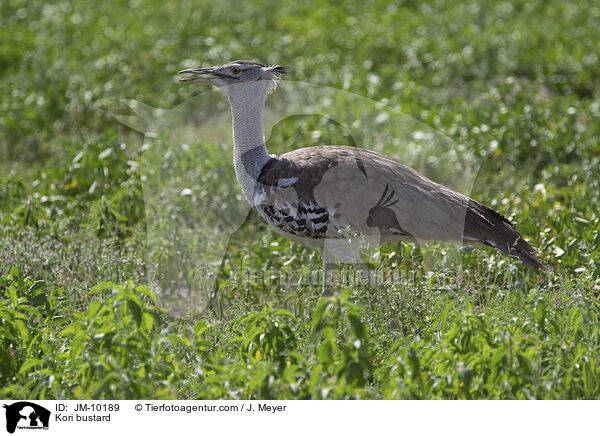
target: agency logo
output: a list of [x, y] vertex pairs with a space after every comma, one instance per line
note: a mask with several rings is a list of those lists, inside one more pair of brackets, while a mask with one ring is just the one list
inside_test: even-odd
[[34, 403], [25, 401], [21, 401], [8, 405], [2, 405], [6, 410], [6, 428], [9, 433], [14, 433], [16, 429], [48, 429], [50, 414], [51, 412], [45, 408]]
[[[413, 283], [408, 268], [383, 267], [377, 271], [368, 269], [361, 259], [371, 259], [374, 247], [387, 240], [405, 239], [418, 244], [421, 249], [417, 262], [428, 271], [459, 268], [464, 251], [457, 246], [429, 247], [427, 241], [410, 235], [423, 234], [419, 220], [411, 221], [415, 211], [398, 209], [402, 195], [414, 195], [401, 181], [396, 188], [384, 181], [377, 170], [364, 164], [360, 146], [386, 153], [435, 182], [467, 195], [471, 192], [481, 164], [480, 158], [434, 129], [385, 103], [335, 88], [287, 80], [280, 83], [277, 92], [264, 109], [257, 136], [271, 145], [270, 151], [279, 154], [290, 151], [290, 144], [306, 130], [310, 140], [302, 145], [342, 145], [355, 147], [356, 153], [348, 153], [344, 165], [328, 164], [309, 176], [311, 183], [292, 177], [273, 182], [262, 178], [243, 162], [254, 162], [253, 151], [240, 154], [242, 163], [233, 170], [231, 161], [234, 154], [230, 110], [218, 90], [204, 92], [172, 108], [154, 108], [137, 101], [122, 100], [130, 115], [114, 115], [122, 124], [145, 135], [139, 163], [144, 201], [147, 261], [145, 275], [157, 278], [156, 285], [162, 288], [161, 301], [172, 316], [179, 316], [190, 307], [212, 307], [224, 261], [232, 235], [242, 235], [252, 221], [251, 206], [259, 205], [272, 222], [298, 232], [312, 219], [305, 241], [314, 241], [327, 259], [326, 264], [335, 263], [355, 265], [347, 284], [367, 280], [371, 284]], [[231, 279], [239, 288], [273, 279], [282, 289], [293, 289], [297, 284], [320, 285], [319, 270], [308, 276], [300, 269], [275, 267], [266, 277], [263, 271], [246, 269], [238, 272], [231, 264]], [[445, 213], [434, 226], [444, 234], [442, 240], [462, 242], [466, 209], [457, 206], [455, 215]], [[331, 204], [328, 210], [311, 206], [302, 213], [300, 202], [309, 197], [318, 204]], [[256, 193], [241, 196], [236, 177], [256, 188]], [[284, 217], [273, 211], [275, 199], [291, 207]], [[176, 247], [177, 254], [163, 256], [166, 241]], [[334, 282], [343, 280], [341, 274], [331, 278]], [[346, 186], [352, 186], [353, 193], [347, 192]], [[354, 229], [352, 223], [358, 223], [360, 228]], [[418, 193], [418, 204], [424, 204]], [[180, 277], [186, 277], [185, 286]]]

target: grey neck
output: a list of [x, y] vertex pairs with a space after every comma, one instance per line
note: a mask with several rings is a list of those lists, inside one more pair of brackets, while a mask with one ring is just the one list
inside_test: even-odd
[[265, 143], [263, 121], [264, 106], [266, 98], [249, 100], [238, 98], [233, 95], [228, 95], [232, 115], [234, 148], [233, 153], [233, 161], [237, 179], [248, 202], [254, 207], [254, 192], [257, 184], [257, 180], [263, 167], [271, 158], [267, 151]]

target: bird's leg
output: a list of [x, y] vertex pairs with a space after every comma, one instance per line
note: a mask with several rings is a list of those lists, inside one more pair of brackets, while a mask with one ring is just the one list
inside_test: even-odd
[[326, 296], [332, 296], [333, 294], [333, 290], [331, 286], [329, 286], [328, 280], [330, 265], [325, 261], [323, 261], [323, 273], [322, 290], [321, 297]]
[[334, 293], [333, 286], [329, 283], [328, 279], [330, 271], [332, 270], [333, 264], [329, 261], [328, 257], [323, 249], [318, 249], [321, 256], [323, 265], [322, 290], [321, 297], [328, 296], [332, 296]]
[[[333, 277], [332, 273], [335, 269], [336, 254], [341, 261], [351, 267], [348, 273], [353, 275], [356, 270], [360, 271], [362, 281], [367, 288], [371, 292], [371, 275], [368, 267], [363, 263], [357, 250], [351, 249], [344, 247], [340, 250], [335, 251], [336, 246], [331, 245], [329, 248], [325, 247], [318, 249], [323, 262], [323, 271], [322, 292], [321, 296], [330, 296], [334, 294], [335, 288], [335, 283], [332, 283]], [[359, 284], [361, 280], [354, 276], [355, 279], [347, 278], [352, 282]]]
[[359, 269], [359, 270], [361, 274], [362, 278], [365, 282], [367, 286], [371, 286], [371, 277], [369, 269], [366, 264], [359, 260], [360, 261], [354, 265]]

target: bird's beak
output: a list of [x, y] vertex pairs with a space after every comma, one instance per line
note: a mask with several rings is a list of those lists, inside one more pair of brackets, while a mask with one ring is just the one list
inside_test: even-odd
[[279, 74], [286, 74], [289, 72], [287, 71], [288, 67], [286, 66], [276, 65], [271, 67], [271, 70]]
[[219, 75], [214, 67], [208, 67], [210, 68], [191, 69], [187, 69], [179, 71], [178, 74], [189, 74], [204, 75], [201, 77], [190, 77], [178, 79], [181, 81], [184, 82], [198, 82], [196, 81], [206, 82], [210, 83], [212, 79], [219, 77]]

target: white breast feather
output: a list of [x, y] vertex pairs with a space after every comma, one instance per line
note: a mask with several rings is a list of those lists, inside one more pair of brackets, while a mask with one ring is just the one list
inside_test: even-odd
[[255, 207], [256, 206], [262, 204], [266, 199], [267, 195], [265, 189], [257, 189], [255, 192], [254, 198], [253, 198]]

